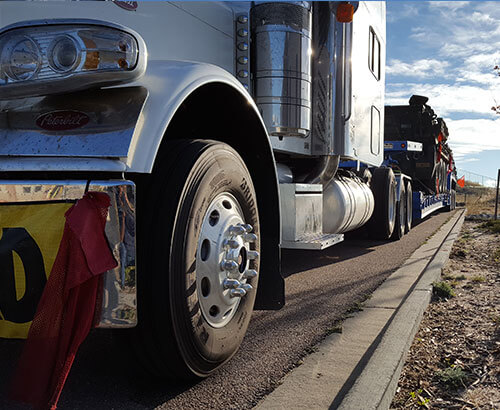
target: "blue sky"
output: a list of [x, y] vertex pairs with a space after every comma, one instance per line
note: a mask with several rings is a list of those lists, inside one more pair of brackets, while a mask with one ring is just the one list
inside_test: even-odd
[[495, 178], [500, 167], [500, 115], [494, 115], [491, 106], [500, 104], [500, 78], [494, 74], [493, 67], [500, 64], [500, 2], [484, 1], [387, 1], [387, 56], [386, 79], [386, 105], [407, 104], [409, 97], [413, 94], [425, 95], [438, 116], [442, 116], [447, 123], [450, 133], [449, 143], [454, 151], [458, 168]]

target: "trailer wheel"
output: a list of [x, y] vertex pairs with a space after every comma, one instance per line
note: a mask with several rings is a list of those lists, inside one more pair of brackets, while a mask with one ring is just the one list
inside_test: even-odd
[[410, 181], [408, 181], [406, 185], [406, 198], [407, 202], [406, 209], [406, 218], [405, 229], [405, 233], [409, 233], [411, 229], [412, 224], [413, 202], [413, 197], [412, 186]]
[[396, 212], [395, 225], [392, 237], [393, 240], [398, 240], [402, 238], [405, 233], [406, 219], [406, 209], [407, 205], [406, 192], [404, 180], [401, 180], [401, 186], [400, 199], [396, 205]]
[[381, 167], [374, 170], [371, 184], [371, 188], [374, 195], [375, 203], [374, 212], [370, 220], [368, 228], [370, 235], [374, 238], [386, 240], [390, 238], [394, 230], [396, 218], [396, 182], [394, 174], [391, 168]]
[[445, 208], [446, 211], [451, 211], [455, 209], [456, 209], [456, 191], [453, 189], [451, 189], [449, 194], [450, 196], [450, 203]]
[[441, 182], [440, 193], [444, 193], [447, 192], [447, 168], [446, 164], [442, 159], [441, 161], [441, 175], [440, 180]]
[[435, 170], [434, 181], [434, 191], [436, 194], [440, 194], [441, 193], [440, 186], [440, 179], [441, 181], [440, 172], [440, 163], [437, 163]]
[[239, 154], [226, 144], [211, 141], [188, 140], [171, 142], [153, 173], [152, 180], [142, 202], [137, 203], [143, 206], [143, 218], [138, 240], [140, 252], [138, 283], [138, 303], [139, 321], [133, 336], [133, 345], [146, 369], [152, 374], [163, 377], [190, 380], [206, 377], [235, 354], [247, 330], [256, 295], [260, 245], [258, 212], [255, 192], [249, 172]]

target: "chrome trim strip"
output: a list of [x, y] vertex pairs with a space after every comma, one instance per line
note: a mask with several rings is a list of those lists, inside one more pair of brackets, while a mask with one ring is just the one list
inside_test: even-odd
[[30, 20], [18, 22], [11, 24], [0, 29], [0, 35], [10, 30], [15, 29], [22, 28], [26, 27], [41, 26], [52, 24], [62, 25], [81, 24], [101, 26], [108, 26], [108, 27], [130, 32], [132, 34], [136, 34], [135, 32], [129, 29], [125, 26], [117, 23], [95, 19], [86, 19], [64, 18], [60, 18], [56, 19], [48, 19]]
[[[135, 195], [135, 184], [130, 181], [119, 180], [115, 181], [90, 181], [88, 189], [92, 191], [104, 192], [109, 195], [111, 202], [105, 229], [109, 244], [118, 265], [115, 269], [109, 271], [104, 275], [102, 301], [98, 323], [98, 327], [111, 328], [125, 328], [134, 327], [137, 323], [136, 288]], [[78, 200], [84, 195], [87, 185], [87, 181], [44, 181], [0, 180], [0, 203], [23, 203], [53, 201]]]
[[[37, 156], [41, 154], [50, 157], [70, 156], [87, 157], [127, 157], [128, 153], [129, 143], [134, 132], [134, 128], [101, 133], [92, 133], [77, 135], [71, 135], [69, 132], [65, 135], [47, 135], [42, 132], [22, 130], [0, 129], [0, 139], [2, 143], [0, 147], [0, 155], [15, 155], [21, 157], [30, 157]], [[99, 143], [87, 143], [93, 140], [99, 140]]]
[[110, 172], [124, 172], [128, 170], [126, 164], [118, 160], [95, 158], [80, 158], [58, 157], [0, 157], [0, 172], [35, 171], [47, 172], [56, 171], [87, 171]]

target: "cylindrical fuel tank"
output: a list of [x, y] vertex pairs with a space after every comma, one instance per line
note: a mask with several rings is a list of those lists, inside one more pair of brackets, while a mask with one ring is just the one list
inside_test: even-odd
[[374, 198], [371, 189], [363, 180], [356, 176], [345, 176], [337, 175], [323, 190], [323, 231], [326, 233], [341, 233], [353, 230], [365, 224], [370, 218], [374, 209]]
[[251, 28], [252, 32], [251, 53], [252, 71], [254, 82], [254, 96], [270, 135], [277, 136], [307, 137], [311, 128], [311, 28], [312, 20], [310, 2], [259, 2], [251, 9]]

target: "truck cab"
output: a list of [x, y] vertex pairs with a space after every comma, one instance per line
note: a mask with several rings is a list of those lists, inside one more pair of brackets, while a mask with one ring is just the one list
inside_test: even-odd
[[[97, 327], [125, 328], [138, 360], [153, 374], [190, 379], [206, 377], [235, 354], [248, 326], [252, 309], [280, 309], [284, 303], [284, 281], [280, 273], [280, 248], [323, 249], [343, 240], [343, 234], [366, 225], [375, 236], [387, 239], [393, 234], [396, 219], [397, 187], [393, 169], [384, 166], [385, 2], [144, 2], [118, 1], [0, 2], [0, 229], [23, 226], [41, 252], [44, 270], [35, 287], [27, 291], [31, 273], [18, 264], [1, 276], [11, 295], [7, 302], [0, 300], [0, 336], [24, 337], [51, 269], [64, 221], [65, 204], [72, 205], [89, 192], [105, 192], [111, 200], [105, 231], [118, 267], [104, 274]], [[0, 261], [15, 259], [16, 240], [7, 241], [4, 234]], [[58, 225], [51, 239], [38, 240], [44, 224]], [[14, 204], [27, 209], [22, 215], [6, 211]], [[28, 306], [20, 317], [10, 313], [22, 306]]]

